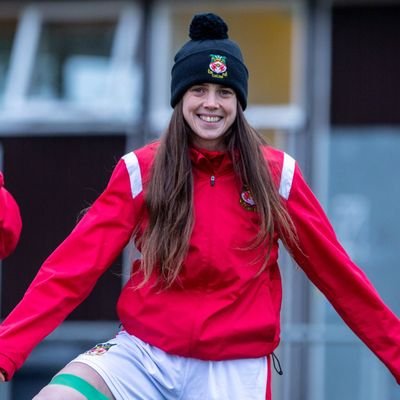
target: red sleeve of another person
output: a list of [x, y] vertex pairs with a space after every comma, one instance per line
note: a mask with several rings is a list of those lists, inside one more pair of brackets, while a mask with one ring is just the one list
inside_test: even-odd
[[0, 171], [0, 259], [3, 259], [9, 255], [15, 248], [19, 239], [22, 227], [21, 217], [19, 207], [12, 195], [5, 188], [3, 175]]

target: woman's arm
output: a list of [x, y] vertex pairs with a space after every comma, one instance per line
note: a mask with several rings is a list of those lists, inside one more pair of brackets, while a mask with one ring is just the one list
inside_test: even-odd
[[305, 181], [297, 164], [293, 164], [294, 168], [289, 190], [286, 192], [287, 208], [295, 225], [299, 240], [299, 249], [293, 248], [292, 252], [297, 263], [305, 272], [309, 278], [323, 293], [346, 323], [358, 336], [386, 365], [400, 384], [400, 322], [398, 317], [386, 306], [366, 275], [350, 258], [337, 239], [335, 233], [322, 208]]
[[[134, 199], [131, 188], [131, 179], [126, 161], [122, 159], [116, 167], [107, 188], [94, 203], [65, 241], [56, 249], [44, 263], [19, 304], [13, 310], [0, 327], [0, 366], [7, 374], [6, 378], [11, 379], [14, 373], [23, 363], [30, 352], [40, 341], [57, 327], [90, 293], [101, 275], [112, 263], [130, 239], [136, 222], [139, 216], [142, 195], [138, 194]], [[135, 165], [132, 174], [140, 174], [139, 166]]]

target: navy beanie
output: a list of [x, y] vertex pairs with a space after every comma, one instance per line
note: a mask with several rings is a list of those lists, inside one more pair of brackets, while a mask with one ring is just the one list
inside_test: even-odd
[[174, 65], [171, 73], [172, 77], [171, 82], [171, 106], [175, 107], [186, 91], [193, 85], [204, 83], [217, 83], [233, 89], [243, 109], [247, 107], [247, 96], [248, 72], [244, 62], [240, 48], [236, 43], [228, 38], [228, 28], [225, 22], [217, 15], [209, 13], [195, 15], [191, 23], [189, 31], [190, 40], [176, 53], [174, 60]]

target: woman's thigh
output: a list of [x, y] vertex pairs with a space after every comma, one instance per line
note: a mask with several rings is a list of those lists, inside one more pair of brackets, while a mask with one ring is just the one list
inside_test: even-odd
[[[62, 369], [57, 375], [68, 374], [79, 377], [91, 385], [97, 390], [111, 400], [115, 400], [111, 392], [102, 378], [93, 368], [85, 364], [77, 362], [72, 362]], [[57, 384], [49, 384], [42, 389], [32, 400], [88, 400], [85, 396], [78, 391], [68, 386]]]

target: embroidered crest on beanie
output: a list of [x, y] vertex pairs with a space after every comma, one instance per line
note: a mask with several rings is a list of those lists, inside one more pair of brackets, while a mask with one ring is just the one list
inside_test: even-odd
[[176, 54], [174, 60], [175, 62], [171, 72], [171, 106], [174, 107], [182, 97], [188, 88], [196, 84], [207, 83], [217, 83], [232, 88], [235, 92], [240, 103], [244, 110], [247, 105], [248, 74], [239, 45], [228, 38], [228, 28], [226, 23], [218, 16], [212, 13], [196, 14], [192, 20], [189, 30], [189, 35], [190, 39]]

